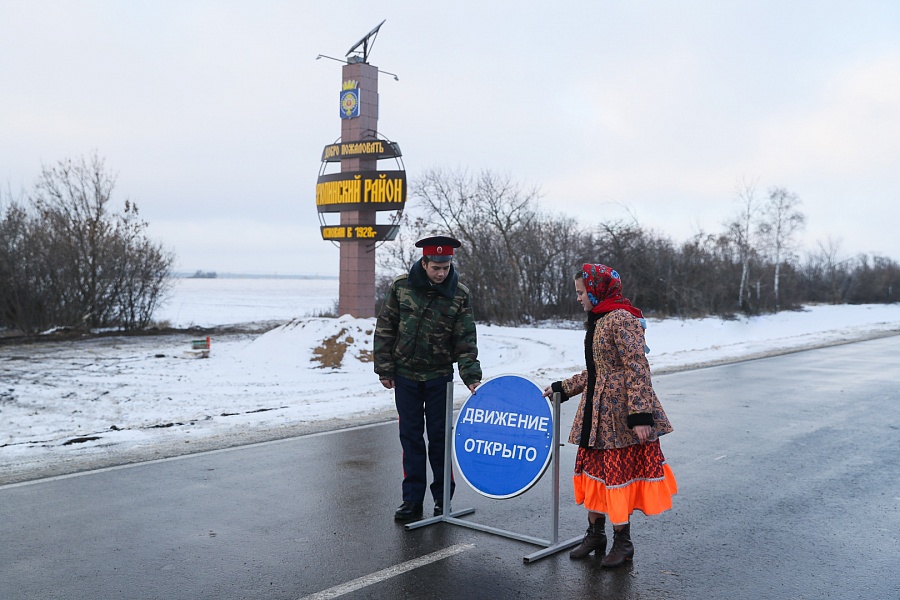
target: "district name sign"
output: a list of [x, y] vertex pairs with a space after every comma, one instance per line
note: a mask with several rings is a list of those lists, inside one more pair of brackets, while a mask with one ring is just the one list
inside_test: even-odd
[[387, 171], [342, 172], [318, 177], [316, 188], [316, 205], [318, 212], [338, 212], [348, 210], [372, 209], [379, 210], [396, 210], [404, 206], [406, 199], [406, 171], [394, 170]]
[[504, 375], [486, 381], [466, 401], [460, 409], [454, 430], [453, 452], [460, 475], [477, 492], [490, 498], [505, 499], [520, 495], [537, 483], [547, 468], [551, 457], [553, 433], [553, 418], [552, 405], [535, 383], [524, 377], [513, 375]]
[[[366, 210], [385, 211], [396, 211], [401, 214], [407, 198], [406, 172], [402, 170], [346, 172], [318, 176], [316, 188], [316, 206], [319, 213]], [[322, 239], [332, 241], [361, 241], [376, 242], [394, 240], [399, 231], [399, 224], [370, 224], [350, 226], [330, 226], [323, 223], [320, 228]], [[351, 154], [369, 151], [378, 152], [386, 147], [379, 143], [333, 145], [331, 148], [346, 158]], [[387, 147], [392, 147], [389, 142]]]

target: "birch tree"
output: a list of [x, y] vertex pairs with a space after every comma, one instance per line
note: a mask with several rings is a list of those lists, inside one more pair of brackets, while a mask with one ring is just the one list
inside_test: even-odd
[[774, 187], [769, 190], [763, 213], [763, 220], [760, 227], [760, 232], [769, 250], [774, 267], [774, 288], [775, 311], [780, 310], [779, 286], [782, 263], [791, 257], [797, 245], [796, 235], [805, 227], [805, 216], [799, 209], [801, 202], [799, 196], [781, 187]]
[[741, 266], [741, 273], [737, 303], [738, 310], [745, 308], [745, 302], [749, 295], [750, 260], [755, 252], [755, 247], [762, 207], [756, 192], [756, 186], [755, 182], [742, 181], [737, 194], [739, 209], [737, 214], [727, 226], [729, 236], [732, 240], [737, 250], [738, 260]]

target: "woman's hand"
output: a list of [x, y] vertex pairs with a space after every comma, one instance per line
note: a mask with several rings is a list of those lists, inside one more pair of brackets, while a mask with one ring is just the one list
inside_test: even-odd
[[555, 393], [554, 388], [561, 394], [561, 398], [564, 400], [568, 398], [563, 392], [562, 383], [561, 381], [557, 381], [546, 387], [543, 393], [543, 397], [551, 397]]
[[634, 432], [637, 436], [641, 444], [645, 443], [649, 440], [651, 433], [652, 429], [650, 425], [638, 425], [633, 428]]

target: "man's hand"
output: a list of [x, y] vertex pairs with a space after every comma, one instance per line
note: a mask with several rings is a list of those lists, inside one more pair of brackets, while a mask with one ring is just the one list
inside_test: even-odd
[[481, 383], [480, 381], [470, 384], [467, 386], [471, 394], [475, 395], [475, 390]]
[[387, 389], [392, 389], [396, 386], [393, 379], [385, 378], [381, 378], [380, 381], [383, 386]]

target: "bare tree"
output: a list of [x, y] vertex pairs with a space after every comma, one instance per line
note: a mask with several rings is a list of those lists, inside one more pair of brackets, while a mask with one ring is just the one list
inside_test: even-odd
[[29, 197], [30, 205], [12, 205], [2, 213], [0, 248], [0, 303], [3, 322], [29, 332], [52, 326], [83, 328], [111, 327], [140, 328], [149, 324], [152, 313], [166, 292], [174, 256], [146, 236], [147, 224], [139, 218], [136, 205], [126, 200], [123, 213], [114, 213], [109, 209], [116, 179], [106, 169], [102, 160], [95, 153], [89, 160], [63, 160], [52, 166], [45, 166]]
[[817, 255], [821, 265], [823, 278], [828, 288], [829, 296], [831, 304], [841, 304], [844, 300], [844, 289], [847, 276], [845, 267], [850, 258], [840, 258], [842, 239], [829, 236], [824, 242], [820, 240], [817, 244], [819, 251]]
[[51, 255], [47, 257], [58, 274], [58, 289], [65, 299], [65, 320], [72, 324], [82, 320], [87, 327], [99, 327], [110, 319], [113, 308], [106, 301], [110, 288], [114, 283], [110, 277], [114, 271], [105, 268], [112, 259], [109, 241], [113, 228], [107, 208], [116, 180], [106, 171], [102, 160], [95, 153], [88, 162], [83, 158], [77, 161], [69, 159], [63, 160], [52, 166], [44, 166], [32, 195], [32, 201], [54, 245]]
[[739, 204], [739, 211], [728, 224], [728, 233], [734, 243], [738, 256], [738, 260], [741, 266], [741, 272], [737, 305], [739, 310], [744, 309], [749, 293], [750, 262], [755, 252], [756, 237], [761, 209], [760, 203], [756, 193], [756, 183], [743, 180], [737, 192], [737, 200]]
[[[528, 248], [520, 238], [530, 232], [533, 237], [539, 216], [533, 205], [540, 195], [536, 188], [527, 189], [507, 177], [497, 175], [487, 170], [474, 177], [466, 171], [448, 171], [440, 169], [430, 169], [410, 185], [411, 194], [423, 209], [425, 222], [433, 229], [455, 236], [463, 242], [456, 263], [473, 293], [473, 302], [480, 319], [504, 321], [516, 321], [527, 317], [530, 296], [542, 293], [534, 287], [526, 275], [524, 253], [530, 251], [546, 252], [548, 247], [541, 242], [538, 248]], [[497, 281], [515, 277], [518, 289], [515, 294], [499, 296], [494, 292]]]
[[469, 247], [476, 251], [482, 241], [480, 234], [486, 226], [502, 237], [505, 247], [513, 246], [511, 236], [517, 227], [525, 226], [536, 217], [534, 203], [541, 196], [537, 188], [525, 189], [507, 177], [484, 171], [475, 178], [466, 171], [448, 171], [440, 169], [432, 169], [425, 172], [421, 178], [412, 183], [412, 194], [421, 202], [429, 221], [443, 225], [467, 242]]
[[770, 252], [774, 266], [774, 289], [775, 311], [780, 310], [779, 286], [782, 263], [791, 256], [796, 247], [797, 243], [795, 236], [805, 225], [805, 215], [798, 209], [801, 202], [798, 196], [784, 188], [778, 187], [772, 187], [769, 191], [764, 210], [764, 219], [760, 227], [760, 232]]

